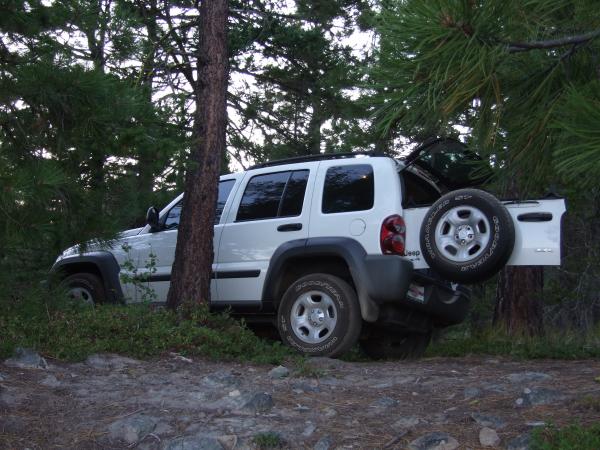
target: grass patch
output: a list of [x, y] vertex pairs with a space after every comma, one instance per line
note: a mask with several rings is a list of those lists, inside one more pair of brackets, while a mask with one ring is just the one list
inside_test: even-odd
[[534, 430], [532, 434], [532, 440], [530, 446], [532, 450], [596, 450], [600, 449], [600, 424], [596, 424], [591, 426], [586, 427], [578, 425], [572, 425], [559, 429], [552, 426], [540, 429]]
[[511, 336], [501, 330], [493, 329], [488, 329], [475, 333], [470, 333], [460, 326], [454, 329], [448, 329], [440, 340], [431, 344], [427, 351], [426, 356], [450, 356], [483, 355], [506, 356], [522, 359], [580, 359], [600, 357], [600, 328], [586, 335], [573, 332], [559, 332], [547, 331], [546, 335], [540, 337], [518, 336]]
[[260, 449], [266, 449], [279, 448], [282, 446], [283, 442], [281, 438], [278, 433], [272, 432], [262, 432], [264, 433], [259, 433], [254, 436], [253, 441], [256, 446]]
[[63, 360], [74, 361], [85, 359], [88, 355], [101, 352], [117, 353], [142, 358], [157, 356], [172, 351], [188, 356], [200, 356], [218, 360], [239, 360], [270, 364], [281, 364], [285, 359], [296, 358], [290, 350], [278, 342], [268, 342], [257, 337], [243, 324], [223, 314], [211, 314], [206, 307], [198, 307], [190, 320], [179, 320], [175, 312], [153, 308], [146, 304], [130, 305], [100, 305], [94, 308], [53, 299], [43, 300], [43, 292], [20, 299], [0, 300], [0, 359], [13, 355], [15, 347], [32, 348], [49, 357]]

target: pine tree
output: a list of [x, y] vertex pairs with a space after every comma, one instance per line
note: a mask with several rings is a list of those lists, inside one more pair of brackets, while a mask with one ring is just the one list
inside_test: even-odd
[[[378, 122], [383, 135], [402, 134], [416, 140], [433, 135], [457, 134], [457, 125], [467, 126], [470, 144], [491, 164], [497, 173], [495, 190], [500, 194], [518, 198], [545, 193], [550, 183], [563, 182], [590, 185], [598, 170], [597, 156], [600, 149], [595, 118], [600, 118], [599, 90], [600, 12], [593, 1], [546, 0], [490, 2], [469, 0], [407, 0], [382, 2], [378, 25], [380, 44], [377, 64], [371, 69], [371, 77], [380, 94], [374, 98], [378, 106]], [[508, 268], [499, 279], [496, 319], [510, 331], [541, 332], [541, 269]]]

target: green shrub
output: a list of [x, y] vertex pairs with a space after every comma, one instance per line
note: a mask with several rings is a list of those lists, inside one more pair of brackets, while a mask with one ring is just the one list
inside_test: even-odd
[[446, 330], [441, 339], [431, 344], [427, 352], [427, 356], [463, 356], [472, 354], [506, 356], [527, 359], [551, 358], [556, 359], [575, 359], [600, 357], [600, 328], [584, 335], [574, 332], [559, 332], [548, 330], [544, 336], [537, 337], [523, 336], [511, 336], [501, 330], [490, 328], [477, 332], [471, 333], [462, 326]]
[[533, 450], [596, 450], [600, 449], [600, 424], [595, 424], [587, 427], [579, 425], [572, 425], [559, 429], [552, 426], [540, 429], [534, 430], [530, 447]]
[[34, 290], [28, 296], [10, 299], [0, 299], [0, 309], [4, 312], [0, 317], [0, 358], [12, 355], [16, 346], [33, 348], [49, 357], [65, 360], [82, 360], [90, 354], [101, 352], [112, 352], [142, 358], [157, 356], [167, 352], [175, 352], [189, 356], [196, 355], [219, 360], [242, 360], [264, 363], [278, 364], [293, 354], [279, 342], [268, 342], [257, 337], [241, 323], [223, 314], [211, 314], [206, 306], [197, 307], [190, 320], [180, 320], [177, 314], [169, 310], [153, 308], [148, 304], [128, 305], [101, 305], [94, 307], [84, 306], [58, 299], [60, 295], [49, 298], [40, 290]]

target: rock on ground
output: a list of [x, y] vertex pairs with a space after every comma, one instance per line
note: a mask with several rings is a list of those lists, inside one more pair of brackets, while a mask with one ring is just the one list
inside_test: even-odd
[[422, 436], [410, 443], [408, 448], [411, 450], [455, 450], [459, 445], [458, 441], [447, 433], [441, 432], [433, 432]]
[[18, 347], [15, 349], [15, 353], [13, 357], [6, 360], [4, 365], [15, 367], [25, 368], [42, 369], [48, 369], [48, 365], [45, 359], [32, 349]]
[[495, 430], [487, 427], [485, 427], [480, 430], [479, 437], [480, 444], [485, 447], [497, 447], [500, 443], [500, 438]]
[[114, 440], [120, 440], [124, 441], [128, 444], [133, 444], [138, 442], [141, 440], [155, 429], [158, 422], [157, 418], [142, 415], [138, 415], [121, 419], [114, 422], [109, 426], [108, 430], [110, 438]]

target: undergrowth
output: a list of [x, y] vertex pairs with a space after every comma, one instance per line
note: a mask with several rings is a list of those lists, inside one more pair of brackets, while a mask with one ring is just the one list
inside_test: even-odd
[[560, 429], [552, 426], [540, 429], [534, 430], [530, 447], [533, 450], [596, 450], [600, 449], [600, 424], [595, 424], [590, 426], [572, 425], [567, 426]]
[[207, 306], [197, 307], [190, 319], [180, 320], [174, 311], [154, 308], [147, 304], [127, 305], [101, 305], [90, 307], [60, 299], [61, 296], [34, 289], [26, 295], [19, 298], [0, 298], [0, 359], [13, 355], [15, 347], [33, 348], [47, 357], [71, 361], [81, 360], [94, 353], [109, 352], [141, 358], [158, 356], [167, 352], [174, 352], [189, 356], [196, 355], [217, 360], [241, 360], [259, 363], [280, 364], [287, 358], [294, 357], [291, 351], [278, 342], [268, 342], [257, 337], [243, 324], [224, 314], [209, 313]]
[[442, 338], [433, 341], [427, 351], [426, 356], [444, 356], [453, 357], [471, 355], [482, 355], [505, 356], [521, 359], [576, 359], [600, 357], [600, 329], [584, 334], [573, 331], [563, 331], [547, 330], [543, 336], [534, 337], [528, 336], [512, 336], [499, 329], [487, 328], [471, 334], [463, 325], [443, 332]]

